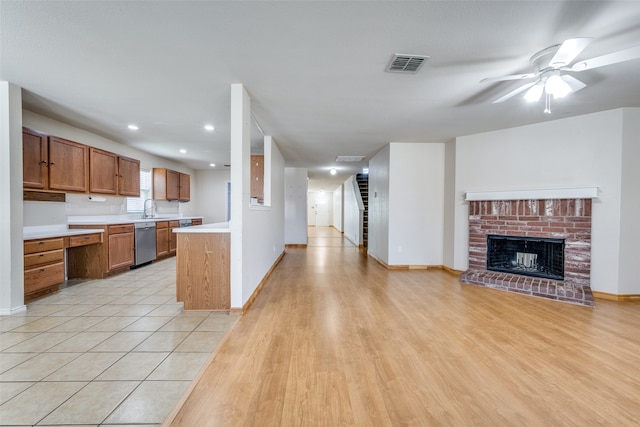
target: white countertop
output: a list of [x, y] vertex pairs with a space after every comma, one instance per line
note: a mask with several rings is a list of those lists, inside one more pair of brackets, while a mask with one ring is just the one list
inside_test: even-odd
[[67, 224], [55, 224], [57, 225], [35, 226], [31, 226], [23, 227], [23, 240], [29, 240], [56, 237], [63, 237], [104, 232], [104, 229], [99, 228], [93, 229], [68, 229]]
[[181, 228], [175, 228], [172, 230], [176, 233], [230, 233], [229, 222], [223, 222], [221, 223], [213, 223]]
[[201, 219], [204, 217], [198, 216], [189, 216], [185, 217], [178, 215], [162, 216], [162, 215], [149, 218], [143, 218], [139, 215], [103, 215], [101, 216], [72, 216], [68, 217], [68, 224], [79, 225], [102, 225], [125, 224], [144, 222], [153, 222], [186, 219]]

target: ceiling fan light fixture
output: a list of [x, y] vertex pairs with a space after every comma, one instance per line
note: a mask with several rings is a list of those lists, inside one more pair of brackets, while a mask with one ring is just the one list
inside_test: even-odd
[[559, 74], [553, 74], [546, 81], [544, 89], [547, 94], [553, 95], [554, 99], [562, 98], [572, 91], [571, 90], [570, 86], [561, 78]]

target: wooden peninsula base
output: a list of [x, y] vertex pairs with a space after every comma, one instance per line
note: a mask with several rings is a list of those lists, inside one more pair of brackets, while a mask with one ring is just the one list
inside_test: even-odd
[[213, 232], [207, 232], [207, 225], [188, 227], [175, 230], [177, 237], [176, 270], [176, 285], [177, 301], [184, 302], [184, 310], [228, 310], [230, 306], [230, 233], [217, 231]]

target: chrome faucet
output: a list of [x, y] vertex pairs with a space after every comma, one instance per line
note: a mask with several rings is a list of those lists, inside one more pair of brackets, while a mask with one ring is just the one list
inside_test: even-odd
[[[153, 211], [155, 204], [155, 203], [153, 199], [146, 199], [144, 202], [143, 209], [143, 213], [142, 218], [153, 218], [154, 216]], [[151, 201], [151, 209], [150, 214], [148, 214], [147, 203], [147, 202]]]

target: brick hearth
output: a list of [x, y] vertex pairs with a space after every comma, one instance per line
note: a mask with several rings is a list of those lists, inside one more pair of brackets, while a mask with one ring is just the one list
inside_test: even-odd
[[[461, 277], [461, 282], [589, 306], [593, 306], [593, 298], [590, 287], [591, 211], [591, 199], [551, 199], [553, 200], [469, 201], [469, 268]], [[544, 279], [513, 274], [489, 271], [486, 270], [487, 234], [515, 236], [554, 238], [565, 239], [564, 281]]]

